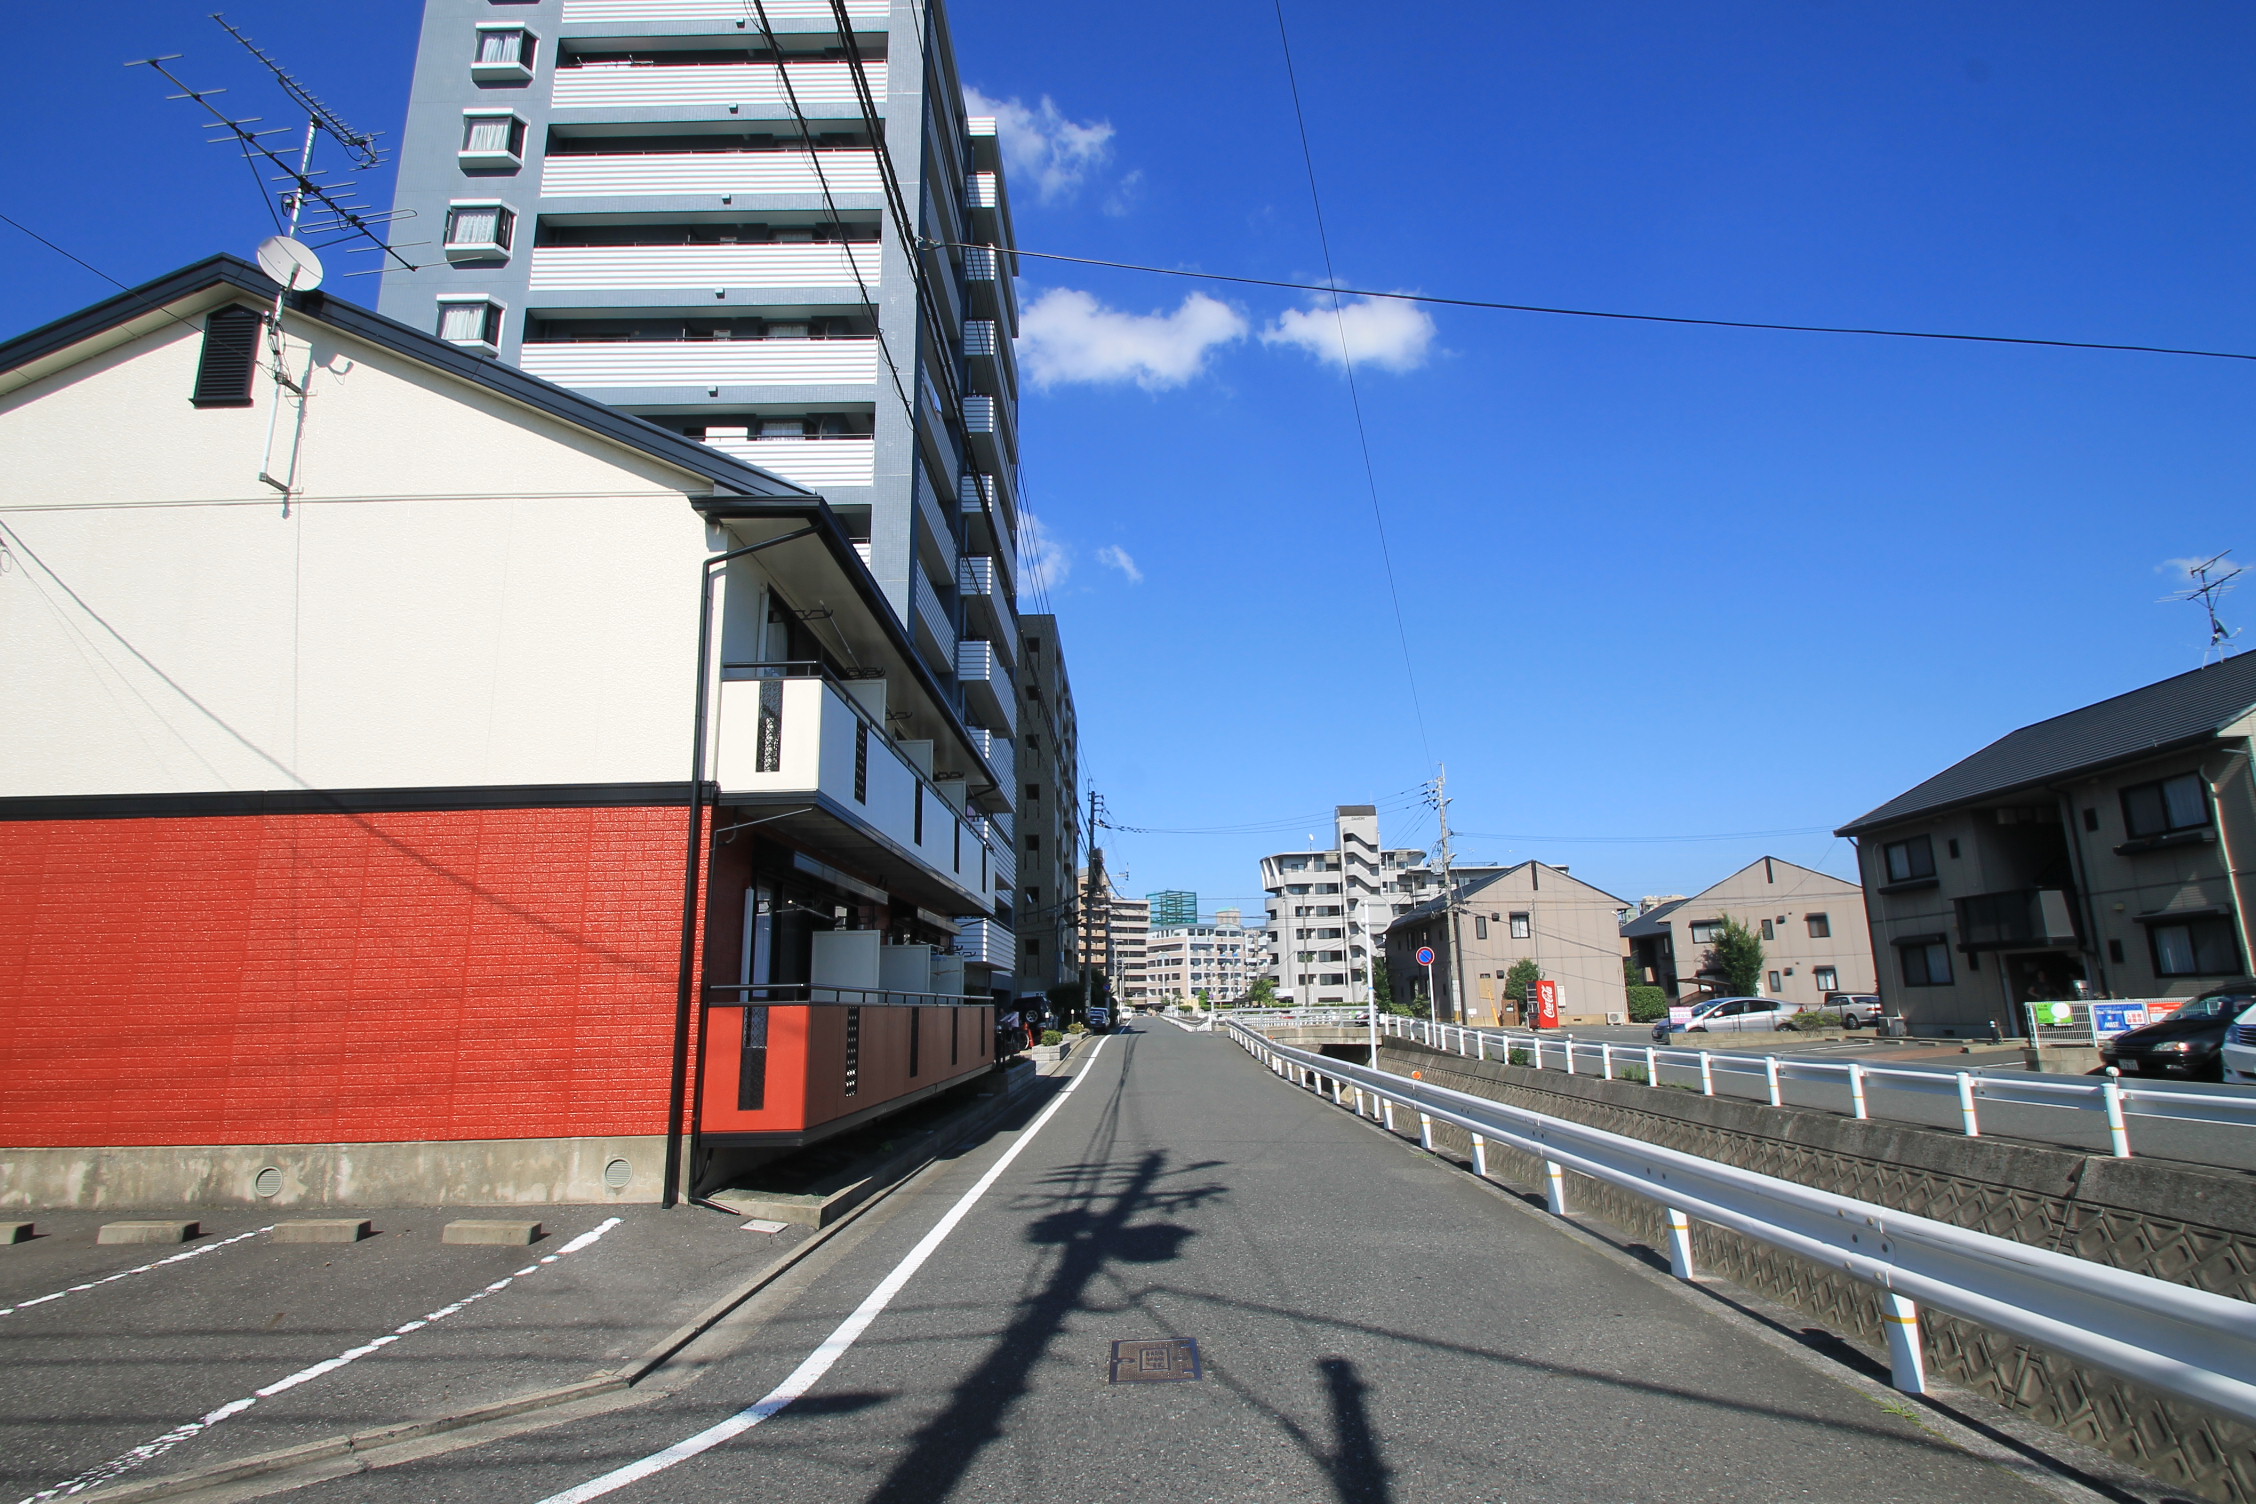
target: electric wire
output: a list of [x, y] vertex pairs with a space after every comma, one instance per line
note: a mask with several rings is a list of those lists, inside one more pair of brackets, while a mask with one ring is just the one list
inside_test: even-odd
[[[1403, 655], [1405, 676], [1427, 764], [1434, 762], [1391, 556], [1369, 442], [1344, 321], [1344, 311], [1336, 284], [1330, 292], [1341, 352], [1383, 565]], [[1307, 128], [1281, 0], [1273, 0], [1283, 59], [1298, 130], [1328, 284], [1337, 282]]]
[[[134, 289], [6, 214], [0, 212], [0, 222], [4, 222], [98, 277], [131, 295]], [[200, 331], [200, 326], [162, 306], [146, 299], [141, 299], [143, 307], [162, 313], [188, 329]]]
[[[2256, 362], [2256, 353], [2158, 345], [1855, 326], [1839, 326], [1696, 317], [1528, 304], [1496, 300], [1440, 296], [1218, 273], [1066, 255], [1012, 247], [1015, 256], [1208, 281], [1433, 305], [1594, 319], [1762, 331], [1846, 335], [2166, 355]], [[984, 246], [960, 246], [948, 241], [934, 243], [955, 248], [992, 249]]]

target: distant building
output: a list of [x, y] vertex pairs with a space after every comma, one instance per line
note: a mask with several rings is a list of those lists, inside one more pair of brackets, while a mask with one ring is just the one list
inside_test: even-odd
[[1869, 993], [1875, 989], [1871, 938], [1860, 922], [1865, 897], [1859, 885], [1768, 855], [1688, 898], [1647, 898], [1619, 930], [1644, 984], [1659, 986], [1672, 999], [1716, 993], [1723, 985], [1704, 958], [1724, 918], [1735, 918], [1759, 937], [1767, 957], [1759, 993], [1815, 1008], [1829, 992]]
[[1196, 892], [1183, 890], [1165, 890], [1144, 895], [1150, 907], [1151, 922], [1154, 929], [1197, 924], [1199, 918]]
[[1295, 1004], [1362, 1002], [1370, 996], [1370, 965], [1388, 925], [1428, 894], [1435, 879], [1425, 869], [1422, 849], [1382, 849], [1375, 805], [1344, 805], [1336, 807], [1334, 838], [1330, 848], [1282, 852], [1261, 859], [1262, 885], [1268, 894], [1268, 974], [1275, 979], [1280, 1003]]
[[[1162, 926], [1154, 923], [1145, 948], [1144, 981], [1147, 1001], [1159, 1004], [1186, 1003], [1201, 996], [1213, 1002], [1234, 1002], [1245, 996], [1257, 975], [1265, 950], [1258, 932], [1247, 932], [1239, 922], [1224, 922], [1220, 913], [1213, 923]], [[1223, 911], [1235, 920], [1238, 910]]]
[[1426, 994], [1428, 972], [1415, 958], [1421, 946], [1434, 950], [1433, 989], [1445, 1001], [1442, 1016], [1452, 1016], [1452, 966], [1461, 966], [1465, 1017], [1474, 1024], [1528, 1023], [1528, 1011], [1505, 995], [1506, 976], [1517, 962], [1534, 961], [1543, 977], [1561, 983], [1562, 1022], [1584, 1026], [1627, 1017], [1619, 923], [1626, 902], [1570, 875], [1568, 869], [1530, 861], [1508, 868], [1457, 869], [1458, 907], [1454, 945], [1440, 894], [1393, 919], [1384, 941], [1393, 997], [1403, 1003]]
[[1874, 944], [1887, 958], [1879, 986], [1887, 1006], [1923, 1032], [2022, 1031], [2021, 1003], [2089, 995], [2186, 997], [2248, 974], [2252, 899], [2256, 899], [2256, 788], [2249, 765], [2256, 738], [2256, 654], [2243, 654], [2014, 731], [1839, 830], [1858, 842]]
[[[1078, 979], [1078, 954], [1074, 940], [1078, 900], [1079, 829], [1076, 712], [1054, 615], [1027, 614], [1019, 618], [1023, 685], [1015, 768], [997, 768], [997, 778], [1017, 785], [1015, 931], [1018, 938], [1018, 989], [1038, 993]], [[997, 756], [1008, 757], [1013, 743], [999, 739], [990, 743]], [[996, 824], [1007, 825], [1014, 817], [998, 814]]]
[[1115, 893], [1110, 896], [1109, 948], [1106, 968], [1115, 997], [1126, 1003], [1143, 1003], [1149, 999], [1146, 971], [1147, 944], [1150, 931], [1150, 906], [1148, 902]]

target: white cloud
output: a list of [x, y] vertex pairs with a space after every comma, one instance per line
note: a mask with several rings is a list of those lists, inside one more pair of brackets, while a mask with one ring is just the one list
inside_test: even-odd
[[1099, 562], [1120, 571], [1130, 584], [1141, 584], [1144, 579], [1143, 573], [1129, 554], [1117, 545], [1108, 544], [1099, 548], [1096, 555]]
[[1336, 315], [1328, 299], [1313, 308], [1289, 310], [1260, 335], [1265, 343], [1295, 345], [1333, 365], [1343, 366], [1342, 346], [1357, 367], [1372, 365], [1402, 373], [1424, 365], [1437, 330], [1432, 319], [1417, 305], [1392, 299], [1365, 298], [1343, 301]]
[[1052, 535], [1032, 512], [1024, 512], [1019, 531], [1019, 563], [1022, 576], [1022, 595], [1031, 596], [1038, 591], [1049, 591], [1061, 586], [1070, 573], [1072, 564], [1071, 552], [1063, 542]]
[[1249, 324], [1234, 307], [1202, 293], [1189, 295], [1173, 313], [1134, 314], [1108, 308], [1087, 292], [1055, 287], [1025, 309], [1017, 342], [1031, 376], [1038, 388], [1073, 382], [1097, 383], [1132, 380], [1149, 390], [1183, 384], [1201, 373], [1209, 350], [1245, 336]]
[[1107, 121], [1077, 122], [1066, 118], [1048, 95], [1030, 108], [1017, 98], [996, 99], [968, 86], [964, 95], [968, 114], [994, 116], [1006, 167], [1013, 183], [1031, 183], [1044, 203], [1072, 194], [1091, 172], [1109, 160], [1114, 127]]

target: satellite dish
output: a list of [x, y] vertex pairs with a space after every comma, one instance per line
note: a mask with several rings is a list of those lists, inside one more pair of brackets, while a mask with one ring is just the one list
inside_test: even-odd
[[257, 248], [256, 259], [261, 271], [289, 291], [309, 291], [319, 287], [325, 272], [316, 253], [308, 246], [293, 238], [278, 235], [266, 238]]

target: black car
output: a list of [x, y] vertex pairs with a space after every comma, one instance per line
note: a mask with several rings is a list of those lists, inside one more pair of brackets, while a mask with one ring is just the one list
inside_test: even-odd
[[2118, 1067], [2124, 1074], [2170, 1075], [2207, 1080], [2222, 1080], [2221, 1050], [2233, 1019], [2256, 1002], [2248, 986], [2217, 989], [2190, 1001], [2166, 1018], [2106, 1039], [2099, 1046], [2102, 1065]]

